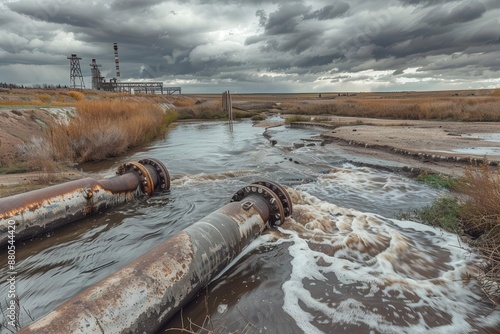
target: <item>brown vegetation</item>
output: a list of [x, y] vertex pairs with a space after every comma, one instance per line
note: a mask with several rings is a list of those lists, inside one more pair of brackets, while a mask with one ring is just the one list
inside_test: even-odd
[[305, 101], [297, 102], [285, 102], [280, 105], [280, 109], [284, 112], [293, 114], [310, 115], [325, 115], [348, 116], [376, 118], [417, 120], [439, 120], [462, 121], [500, 121], [500, 97], [485, 97], [469, 96], [467, 97], [445, 97], [438, 100], [424, 97], [414, 97], [403, 99], [362, 99], [346, 98], [323, 101], [309, 102]]
[[146, 143], [155, 138], [165, 130], [167, 123], [171, 121], [157, 104], [149, 103], [127, 102], [118, 100], [110, 101], [82, 101], [76, 104], [78, 114], [77, 118], [73, 119], [69, 124], [56, 127], [50, 130], [48, 134], [48, 139], [52, 150], [53, 160], [74, 160], [80, 162], [103, 159], [109, 157], [120, 155], [128, 149]]
[[84, 95], [83, 93], [76, 91], [70, 91], [69, 90], [68, 95], [71, 96], [74, 100], [79, 101], [83, 100], [85, 96]]
[[221, 102], [219, 99], [210, 99], [212, 100], [200, 101], [192, 106], [186, 107], [181, 107], [177, 108], [179, 115], [179, 119], [223, 119], [228, 117], [227, 113], [223, 112]]
[[500, 174], [498, 170], [492, 170], [488, 165], [483, 165], [476, 168], [472, 168], [468, 169], [458, 189], [465, 195], [464, 203], [461, 208], [460, 213], [461, 223], [465, 232], [477, 238], [474, 244], [485, 261], [481, 268], [482, 272], [480, 279], [484, 289], [494, 301], [500, 304]]

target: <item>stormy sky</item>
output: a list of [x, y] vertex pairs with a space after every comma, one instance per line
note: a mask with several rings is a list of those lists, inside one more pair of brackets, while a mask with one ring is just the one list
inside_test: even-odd
[[27, 85], [44, 83], [69, 85], [69, 55], [75, 53], [82, 58], [81, 67], [87, 88], [91, 86], [89, 63], [94, 57], [101, 66], [101, 72], [107, 79], [115, 77], [113, 43], [118, 42], [122, 81], [133, 80], [163, 81], [167, 86], [181, 86], [184, 93], [219, 93], [226, 90], [243, 93], [275, 92], [384, 91], [465, 89], [500, 87], [500, 0], [349, 0], [311, 1], [269, 0], [184, 0], [3, 0], [0, 4], [0, 81]]

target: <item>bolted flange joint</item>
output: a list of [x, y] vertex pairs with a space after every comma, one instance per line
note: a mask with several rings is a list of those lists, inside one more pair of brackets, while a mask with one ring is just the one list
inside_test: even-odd
[[142, 164], [138, 162], [131, 162], [120, 165], [117, 171], [117, 174], [122, 175], [131, 172], [133, 172], [137, 174], [140, 180], [141, 190], [150, 197], [153, 196], [154, 192], [155, 184], [154, 186], [153, 180], [147, 168]]
[[151, 158], [143, 159], [138, 162], [132, 162], [126, 163], [118, 167], [117, 174], [122, 175], [133, 171], [139, 178], [142, 191], [150, 197], [152, 197], [155, 192], [161, 192], [168, 191], [170, 187], [170, 176], [166, 167], [161, 161]]
[[166, 167], [160, 160], [152, 158], [145, 158], [147, 159], [138, 160], [140, 164], [152, 166], [156, 171], [158, 177], [158, 181], [154, 189], [157, 192], [162, 192], [170, 190], [170, 176]]
[[292, 202], [291, 198], [286, 190], [279, 184], [275, 182], [268, 180], [261, 180], [252, 183], [255, 184], [261, 185], [269, 189], [277, 195], [283, 207], [284, 211], [284, 216], [287, 217], [291, 215], [292, 213]]
[[284, 223], [285, 218], [292, 214], [292, 207], [290, 198], [287, 192], [282, 187], [275, 183], [267, 180], [265, 181], [259, 181], [251, 184], [241, 189], [234, 194], [230, 202], [241, 201], [251, 195], [257, 195], [265, 199], [268, 205], [270, 211], [268, 223], [271, 226], [278, 226]]

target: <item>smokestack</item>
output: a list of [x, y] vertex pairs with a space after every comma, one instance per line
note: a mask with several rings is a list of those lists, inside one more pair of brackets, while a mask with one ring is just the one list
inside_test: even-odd
[[115, 66], [116, 72], [116, 77], [118, 83], [120, 80], [119, 60], [118, 55], [118, 47], [117, 43], [115, 43], [113, 44], [114, 50]]

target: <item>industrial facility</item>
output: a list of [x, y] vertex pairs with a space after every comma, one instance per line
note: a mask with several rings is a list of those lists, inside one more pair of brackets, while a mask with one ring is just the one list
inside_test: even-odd
[[[113, 47], [114, 51], [115, 71], [116, 76], [106, 81], [105, 77], [101, 75], [99, 68], [101, 65], [96, 63], [96, 59], [92, 59], [91, 65], [92, 89], [97, 90], [101, 90], [113, 92], [127, 92], [131, 94], [137, 93], [154, 94], [173, 94], [177, 91], [181, 95], [181, 87], [164, 87], [162, 82], [144, 82], [120, 81], [120, 73], [118, 51], [118, 44], [114, 42]], [[66, 59], [70, 59], [70, 87], [74, 89], [85, 89], [83, 77], [80, 66], [79, 60], [82, 60], [75, 53]]]

